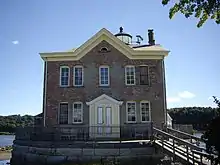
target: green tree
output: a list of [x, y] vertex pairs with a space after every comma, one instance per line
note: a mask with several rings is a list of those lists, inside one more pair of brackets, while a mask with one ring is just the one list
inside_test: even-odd
[[211, 121], [208, 126], [206, 131], [202, 137], [202, 138], [206, 144], [206, 148], [207, 152], [213, 154], [217, 154], [218, 156], [215, 160], [215, 164], [218, 165], [216, 164], [220, 163], [220, 140], [219, 142], [220, 136], [220, 127], [219, 129], [220, 121], [220, 102], [217, 98], [213, 96], [214, 100], [218, 107], [218, 112], [217, 110], [218, 116], [212, 120]]
[[[220, 24], [220, 0], [179, 0], [171, 7], [169, 13], [169, 18], [172, 19], [175, 14], [179, 12], [185, 15], [186, 19], [187, 18], [193, 15], [195, 15], [193, 16], [199, 19], [197, 26], [197, 27], [201, 27], [208, 19], [212, 19], [218, 24]], [[165, 5], [166, 5], [172, 0], [162, 0], [162, 4]]]

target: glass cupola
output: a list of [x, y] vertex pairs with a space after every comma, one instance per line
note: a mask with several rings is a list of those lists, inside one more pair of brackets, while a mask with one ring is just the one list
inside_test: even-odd
[[126, 44], [128, 45], [132, 43], [132, 36], [130, 34], [126, 33], [123, 32], [123, 28], [121, 27], [118, 29], [120, 30], [119, 33], [115, 34], [115, 36]]

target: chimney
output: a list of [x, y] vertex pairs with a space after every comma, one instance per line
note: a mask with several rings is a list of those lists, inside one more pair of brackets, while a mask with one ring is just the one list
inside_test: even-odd
[[148, 32], [148, 41], [149, 45], [155, 45], [154, 35], [153, 30], [154, 29], [149, 29]]

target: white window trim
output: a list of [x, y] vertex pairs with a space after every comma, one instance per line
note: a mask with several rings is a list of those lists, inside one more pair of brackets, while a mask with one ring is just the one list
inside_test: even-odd
[[[68, 87], [70, 83], [70, 68], [67, 66], [60, 66], [60, 84], [59, 82], [60, 86], [61, 87]], [[61, 75], [62, 71], [63, 68], [68, 68], [69, 72], [68, 70], [68, 85], [63, 85], [62, 86], [61, 81], [62, 73]]]
[[[99, 65], [99, 86], [109, 86], [110, 84], [110, 71], [109, 66], [105, 65], [101, 65], [100, 67]], [[108, 70], [108, 84], [101, 84], [101, 68], [107, 68]]]
[[[72, 123], [74, 124], [83, 123], [83, 103], [81, 102], [73, 102], [72, 113]], [[81, 122], [74, 122], [73, 118], [74, 116], [74, 104], [81, 104], [81, 108], [82, 106], [81, 111]]]
[[[129, 123], [136, 123], [137, 121], [137, 117], [136, 108], [137, 110], [136, 106], [136, 102], [134, 101], [127, 101], [126, 104], [126, 122]], [[128, 121], [128, 103], [135, 103], [135, 121]]]
[[[73, 67], [73, 86], [79, 87], [77, 86], [83, 86], [84, 82], [84, 67], [80, 65], [77, 65]], [[76, 85], [75, 82], [75, 68], [82, 68], [82, 84], [80, 85]]]
[[[125, 68], [125, 84], [128, 86], [135, 85], [136, 83], [136, 75], [135, 66], [131, 65], [126, 65]], [[132, 67], [134, 70], [134, 84], [127, 84], [127, 74], [126, 69], [129, 68]]]
[[[144, 123], [151, 122], [151, 108], [150, 101], [144, 101], [146, 100], [140, 102], [140, 112], [141, 122]], [[148, 103], [149, 105], [149, 120], [147, 121], [142, 121], [142, 103]]]
[[67, 118], [69, 124], [69, 103], [67, 102], [59, 102], [59, 103], [58, 107], [59, 105], [58, 113], [58, 118], [57, 118], [59, 126], [60, 125], [64, 125], [65, 124], [60, 124], [60, 104], [68, 104], [68, 120]]
[[[106, 47], [101, 47], [100, 50], [101, 53], [104, 53], [109, 51], [110, 50]], [[103, 49], [106, 49], [106, 51], [103, 51]]]

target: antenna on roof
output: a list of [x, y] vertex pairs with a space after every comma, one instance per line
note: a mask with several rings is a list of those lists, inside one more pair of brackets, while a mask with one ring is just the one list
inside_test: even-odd
[[139, 35], [136, 35], [137, 40], [136, 43], [138, 44], [142, 43], [140, 42], [143, 41], [143, 38]]

